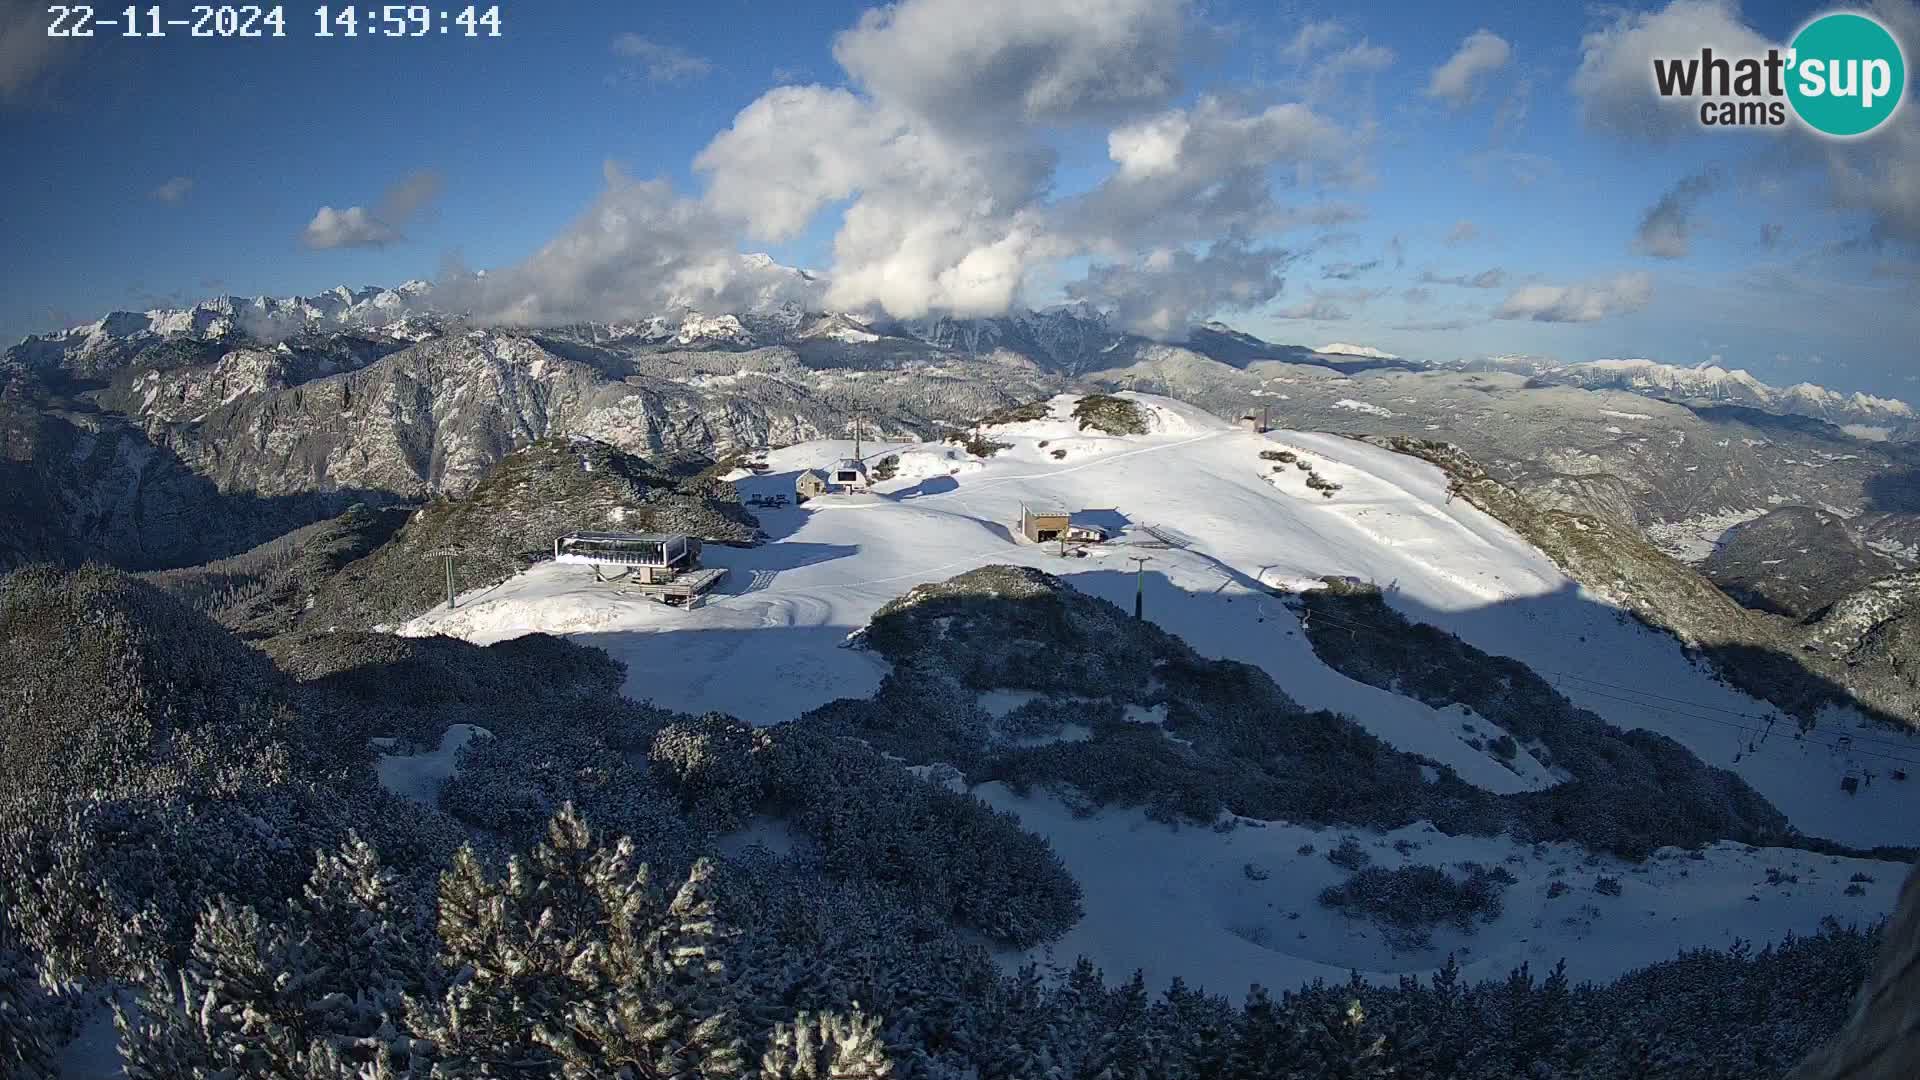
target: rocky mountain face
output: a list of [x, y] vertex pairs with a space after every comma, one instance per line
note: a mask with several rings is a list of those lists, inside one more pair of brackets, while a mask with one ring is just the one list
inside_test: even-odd
[[1804, 620], [1875, 580], [1893, 573], [1899, 567], [1894, 560], [1864, 544], [1846, 518], [1810, 507], [1798, 506], [1778, 509], [1729, 529], [1701, 568], [1708, 578], [1744, 606]]
[[224, 490], [181, 457], [164, 433], [156, 439], [125, 417], [101, 411], [90, 403], [49, 396], [16, 384], [0, 384], [0, 530], [0, 566], [44, 559], [69, 564], [98, 559], [134, 570], [187, 565], [246, 549], [306, 523], [338, 513], [354, 501], [391, 502], [396, 497], [386, 492], [355, 492], [337, 488], [283, 489], [277, 494]]
[[467, 329], [417, 342], [339, 334], [276, 345], [186, 350], [173, 343], [137, 349], [104, 374], [90, 352], [68, 369], [15, 370], [0, 398], [8, 487], [23, 494], [0, 527], [0, 561], [105, 559], [134, 569], [182, 566], [232, 554], [355, 502], [382, 503], [466, 491], [503, 456], [549, 435], [580, 434], [634, 451], [712, 451], [841, 435], [864, 412], [871, 434], [933, 435], [940, 425], [1052, 392], [1060, 382], [1018, 356], [969, 358], [918, 350], [905, 358], [885, 343], [817, 341], [749, 349], [636, 344], [597, 329], [539, 333]]
[[1873, 582], [1835, 602], [1818, 621], [1802, 630], [1799, 643], [1804, 655], [1817, 656], [1830, 666], [1847, 672], [1849, 687], [1862, 702], [1902, 717], [1920, 716], [1920, 572], [1908, 571]]

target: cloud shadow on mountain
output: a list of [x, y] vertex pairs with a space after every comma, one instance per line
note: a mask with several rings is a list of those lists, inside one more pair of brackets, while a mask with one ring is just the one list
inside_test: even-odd
[[31, 456], [0, 455], [0, 491], [7, 492], [4, 521], [0, 521], [0, 565], [41, 561], [70, 566], [101, 560], [132, 570], [157, 570], [191, 566], [235, 555], [306, 525], [337, 515], [355, 503], [382, 506], [409, 502], [398, 493], [356, 487], [283, 495], [221, 490], [211, 479], [195, 471], [172, 449], [131, 424], [105, 419], [84, 428], [57, 411], [43, 411], [37, 402], [27, 402], [25, 412], [5, 408], [19, 443]]
[[1868, 478], [1864, 484], [1868, 510], [1895, 513], [1920, 513], [1920, 466], [1885, 471]]

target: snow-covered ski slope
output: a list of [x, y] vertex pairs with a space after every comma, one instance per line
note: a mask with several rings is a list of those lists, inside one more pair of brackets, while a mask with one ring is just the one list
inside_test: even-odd
[[[912, 587], [995, 562], [1036, 566], [1125, 607], [1134, 601], [1134, 556], [1146, 557], [1146, 615], [1205, 654], [1259, 665], [1302, 705], [1345, 712], [1389, 743], [1448, 764], [1467, 781], [1502, 793], [1551, 784], [1556, 778], [1523, 753], [1511, 769], [1466, 741], [1498, 735], [1495, 726], [1458, 708], [1438, 709], [1344, 677], [1317, 659], [1293, 611], [1265, 590], [1345, 574], [1381, 584], [1398, 611], [1531, 666], [1573, 700], [1621, 727], [1657, 729], [1747, 779], [1804, 831], [1861, 846], [1920, 842], [1920, 781], [1891, 780], [1897, 757], [1920, 763], [1920, 741], [1887, 732], [1822, 727], [1805, 740], [1773, 708], [1726, 687], [1689, 661], [1675, 642], [1585, 594], [1533, 547], [1464, 501], [1447, 499], [1445, 477], [1431, 465], [1333, 435], [1287, 431], [1253, 434], [1173, 400], [1129, 393], [1151, 419], [1149, 434], [1117, 437], [1077, 429], [1069, 396], [1052, 402], [1052, 418], [991, 428], [985, 433], [1012, 446], [983, 461], [945, 444], [864, 446], [867, 462], [898, 453], [899, 473], [870, 494], [822, 497], [803, 506], [757, 511], [773, 542], [753, 549], [707, 548], [704, 561], [730, 571], [707, 605], [688, 612], [626, 597], [576, 567], [542, 566], [406, 624], [403, 634], [450, 633], [483, 643], [541, 630], [603, 647], [628, 665], [627, 694], [685, 711], [725, 710], [762, 725], [791, 719], [832, 698], [870, 694], [885, 672], [882, 660], [840, 645], [880, 606]], [[1120, 971], [1140, 965], [1082, 939], [1116, 910], [1135, 911], [1133, 900], [1090, 884], [1106, 872], [1104, 840], [1125, 815], [1077, 821], [1047, 801], [980, 791], [1050, 836], [1088, 889], [1088, 918], [1068, 940]], [[1855, 899], [1785, 908], [1744, 898], [1753, 891], [1735, 859], [1717, 886], [1697, 880], [1721, 862], [1691, 862], [1694, 893], [1730, 898], [1700, 916], [1699, 927], [1749, 927], [1754, 937], [1813, 928], [1822, 912], [1854, 913]], [[1065, 505], [1121, 530], [1116, 540], [1075, 559], [1027, 542], [1016, 533], [1021, 503]], [[851, 443], [820, 440], [772, 452], [769, 473], [735, 477], [742, 494], [791, 492], [795, 474], [850, 454]], [[1618, 923], [1600, 934], [1649, 946], [1593, 949], [1594, 976], [1671, 953], [1669, 935], [1632, 934]], [[1147, 848], [1181, 841], [1193, 860], [1224, 842], [1203, 831], [1174, 832], [1139, 820], [1125, 830]], [[1305, 487], [1306, 472], [1258, 458], [1267, 449], [1291, 449], [1341, 488], [1330, 499]], [[1898, 869], [1882, 865], [1865, 901], [1864, 918], [1889, 905]], [[1238, 938], [1224, 949], [1255, 967], [1274, 958], [1270, 947]], [[1180, 974], [1181, 941], [1167, 939], [1158, 974]], [[1839, 781], [1867, 770], [1877, 779], [1850, 796]], [[1309, 967], [1358, 963], [1281, 950]], [[1231, 990], [1239, 972], [1219, 967], [1213, 986]], [[1293, 898], [1304, 919], [1314, 916], [1311, 890]], [[1200, 870], [1176, 892], [1213, 888]], [[1480, 856], [1495, 863], [1513, 850], [1502, 842]], [[1649, 903], [1664, 924], [1680, 911]], [[1240, 875], [1240, 863], [1218, 864], [1218, 874]]]

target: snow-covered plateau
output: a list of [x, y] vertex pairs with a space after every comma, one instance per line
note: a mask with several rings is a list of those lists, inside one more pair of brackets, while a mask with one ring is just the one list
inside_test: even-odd
[[[1733, 770], [1805, 832], [1859, 848], [1913, 843], [1920, 784], [1891, 778], [1893, 761], [1920, 756], [1914, 739], [1835, 715], [1805, 736], [1780, 712], [1719, 682], [1671, 639], [1587, 594], [1511, 530], [1448, 492], [1447, 478], [1429, 464], [1339, 436], [1286, 430], [1255, 434], [1170, 399], [1125, 393], [1149, 420], [1147, 434], [1115, 436], [1078, 426], [1069, 396], [1052, 400], [1048, 418], [983, 429], [1006, 448], [983, 460], [952, 444], [896, 442], [860, 448], [868, 464], [897, 456], [897, 472], [868, 491], [757, 511], [770, 542], [751, 548], [707, 547], [703, 561], [728, 573], [706, 604], [687, 611], [621, 595], [580, 567], [545, 563], [400, 626], [402, 635], [450, 634], [484, 644], [542, 630], [603, 648], [627, 666], [626, 695], [690, 713], [721, 710], [762, 725], [788, 721], [835, 698], [871, 695], [886, 672], [885, 660], [850, 643], [879, 608], [913, 587], [994, 563], [1034, 567], [1128, 609], [1140, 584], [1146, 616], [1206, 656], [1255, 664], [1304, 707], [1344, 712], [1386, 743], [1450, 767], [1466, 782], [1497, 793], [1540, 789], [1562, 778], [1524, 753], [1504, 762], [1485, 747], [1498, 728], [1460, 707], [1440, 708], [1345, 677], [1317, 656], [1284, 593], [1339, 575], [1374, 583], [1405, 618], [1449, 631], [1482, 651], [1519, 659], [1577, 705], [1624, 729], [1647, 728], [1675, 738], [1707, 764]], [[1116, 808], [1078, 817], [1056, 796], [979, 783], [972, 792], [1048, 839], [1084, 888], [1085, 918], [1040, 954], [1067, 961], [1084, 953], [1114, 976], [1144, 968], [1151, 983], [1177, 975], [1220, 991], [1345, 976], [1350, 967], [1378, 980], [1435, 969], [1452, 950], [1473, 975], [1500, 978], [1517, 963], [1565, 960], [1575, 978], [1605, 979], [1688, 948], [1815, 931], [1824, 917], [1866, 924], [1890, 911], [1902, 870], [1894, 864], [1724, 843], [1692, 856], [1669, 848], [1638, 865], [1564, 846], [1441, 834], [1423, 823], [1387, 834], [1242, 820], [1214, 829], [1168, 826]], [[1397, 952], [1372, 927], [1316, 904], [1317, 893], [1343, 876], [1323, 855], [1350, 834], [1382, 865], [1482, 863], [1514, 874], [1503, 915], [1474, 933], [1438, 929], [1430, 948]], [[1021, 505], [1060, 505], [1098, 519], [1112, 535], [1079, 558], [1021, 536]], [[766, 472], [731, 475], [742, 497], [793, 492], [797, 474], [853, 454], [851, 442], [813, 441], [771, 451]], [[1289, 451], [1314, 471], [1276, 466], [1261, 451]], [[982, 702], [997, 714], [1020, 703], [1017, 695]], [[1314, 473], [1340, 486], [1324, 494], [1305, 483]], [[1602, 876], [1619, 879], [1619, 894], [1594, 890]], [[1844, 791], [1845, 776], [1879, 779]]]

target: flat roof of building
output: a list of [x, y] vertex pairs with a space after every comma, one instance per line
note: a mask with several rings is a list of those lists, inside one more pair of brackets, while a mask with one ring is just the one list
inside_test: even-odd
[[602, 542], [663, 542], [675, 539], [685, 539], [687, 534], [669, 533], [578, 532], [563, 535], [562, 540], [578, 540]]

